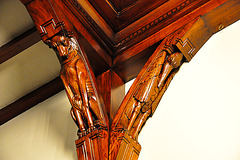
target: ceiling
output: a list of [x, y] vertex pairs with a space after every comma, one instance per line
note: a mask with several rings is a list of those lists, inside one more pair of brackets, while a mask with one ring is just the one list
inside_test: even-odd
[[[58, 77], [60, 68], [58, 60], [54, 52], [47, 47], [43, 42], [39, 41], [39, 42], [30, 47], [8, 60], [0, 64], [0, 85], [2, 86], [0, 90], [0, 109], [4, 108], [20, 98], [37, 89]], [[0, 0], [0, 47], [6, 44], [12, 40], [30, 29], [34, 28], [34, 25], [24, 5], [18, 0]], [[61, 126], [60, 124], [55, 124], [54, 120], [68, 112], [68, 107], [64, 112], [60, 110], [57, 113], [54, 107], [60, 105], [61, 101], [59, 103], [50, 99], [52, 107], [46, 111], [41, 108], [32, 110], [27, 115], [23, 115], [23, 117], [39, 116], [38, 113], [44, 113], [49, 118], [46, 121], [38, 120], [37, 124], [47, 123], [51, 120], [54, 123], [49, 126], [54, 127], [61, 133], [52, 135], [49, 141], [54, 137], [59, 136], [61, 139], [66, 138], [60, 130]], [[117, 22], [120, 26], [113, 28], [116, 33], [126, 26], [130, 25], [134, 21], [142, 16], [140, 12], [127, 21], [124, 20], [124, 9], [131, 9], [131, 5], [127, 1], [110, 0], [112, 1], [104, 1], [108, 3], [109, 11], [113, 8], [118, 14], [114, 15], [120, 17]], [[60, 121], [66, 126], [65, 130], [73, 130], [70, 136], [68, 134], [67, 140], [73, 141], [75, 137], [70, 140], [71, 136], [75, 134], [74, 124], [70, 126], [68, 126], [71, 119], [68, 118], [66, 123], [65, 119]], [[40, 135], [44, 132], [49, 132], [46, 128], [41, 133], [37, 133], [34, 130], [35, 125], [32, 121], [30, 124], [27, 120], [26, 124], [33, 127], [30, 132], [37, 135], [39, 139], [38, 144], [42, 143], [45, 137]], [[18, 119], [17, 127], [16, 129], [12, 123], [8, 123], [12, 125], [11, 132], [15, 132], [16, 130], [29, 129], [27, 128], [21, 128], [21, 122], [25, 120]], [[60, 145], [65, 146], [60, 149], [62, 150], [74, 150], [73, 148], [69, 147], [69, 143]], [[167, 2], [167, 0], [158, 1], [154, 7], [160, 6]], [[60, 100], [67, 98], [62, 91], [58, 96]], [[91, 0], [90, 2], [94, 5], [98, 4], [98, 0]], [[49, 152], [44, 147], [40, 147], [45, 153]], [[140, 1], [132, 0], [132, 1], [135, 6]], [[143, 11], [146, 13], [155, 8], [150, 8], [149, 10]], [[110, 26], [115, 21], [108, 21]], [[101, 13], [104, 17], [106, 13]], [[16, 137], [11, 137], [11, 139], [16, 139]], [[68, 105], [64, 101], [64, 105]], [[21, 143], [23, 141], [15, 141]], [[55, 153], [58, 153], [57, 148]], [[72, 155], [71, 151], [68, 153]], [[53, 156], [52, 159], [57, 158]], [[15, 142], [10, 144], [14, 145]]]
[[[57, 58], [54, 52], [47, 47], [41, 40], [39, 42], [23, 51], [0, 65], [0, 85], [5, 87], [1, 87], [0, 92], [0, 109], [6, 106], [41, 86], [57, 77], [59, 74], [60, 66]], [[25, 32], [34, 27], [34, 25], [24, 5], [18, 0], [0, 0], [0, 46], [2, 46], [15, 38]]]

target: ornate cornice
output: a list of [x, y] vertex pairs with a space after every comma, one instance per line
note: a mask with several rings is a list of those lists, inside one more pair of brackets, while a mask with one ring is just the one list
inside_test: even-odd
[[184, 1], [184, 2], [180, 4], [176, 7], [164, 14], [154, 20], [146, 25], [142, 27], [128, 36], [126, 37], [114, 46], [117, 48], [131, 40], [136, 38], [136, 37], [140, 35], [157, 25], [162, 22], [166, 20], [170, 17], [172, 16], [186, 7], [193, 2], [195, 1], [193, 0], [188, 0]]
[[94, 37], [99, 37], [97, 38], [102, 40], [99, 40], [105, 43], [104, 46], [106, 45], [110, 48], [113, 49], [114, 43], [113, 45], [113, 40], [106, 34], [96, 22], [88, 13], [81, 5], [77, 0], [63, 0], [63, 1], [68, 7], [73, 6], [76, 10], [81, 16], [84, 20], [83, 24], [85, 25], [86, 29], [88, 29], [89, 32], [93, 33]]

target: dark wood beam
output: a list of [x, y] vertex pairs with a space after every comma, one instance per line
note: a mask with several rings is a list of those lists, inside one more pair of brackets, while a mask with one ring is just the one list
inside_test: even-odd
[[37, 31], [36, 27], [33, 27], [19, 36], [15, 38], [1, 47], [0, 48], [0, 64], [6, 61], [14, 56], [18, 54], [29, 47], [33, 45], [41, 40], [41, 38], [38, 32]]
[[4, 124], [5, 123], [15, 117], [29, 109], [41, 102], [42, 102], [47, 99], [63, 90], [64, 88], [64, 87], [60, 78], [58, 77], [44, 85], [28, 94], [17, 100], [9, 105], [5, 107], [0, 110], [0, 125]]

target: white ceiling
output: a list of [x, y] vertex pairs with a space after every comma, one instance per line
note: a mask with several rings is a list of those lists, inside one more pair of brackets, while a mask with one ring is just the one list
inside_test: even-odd
[[[56, 56], [54, 52], [50, 49], [43, 42], [39, 42], [9, 60], [5, 62], [0, 65], [0, 86], [5, 86], [0, 88], [0, 108], [4, 107], [25, 95], [37, 88], [50, 81], [59, 75], [60, 65]], [[0, 46], [6, 43], [34, 26], [34, 25], [24, 5], [18, 0], [0, 0]]]
[[26, 31], [34, 26], [34, 25], [25, 7], [20, 1], [21, 0], [1, 0], [0, 3], [0, 46], [1, 46], [14, 38], [19, 35]]

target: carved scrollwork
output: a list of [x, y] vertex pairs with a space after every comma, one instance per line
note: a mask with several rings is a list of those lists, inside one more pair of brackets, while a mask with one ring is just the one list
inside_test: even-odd
[[79, 128], [79, 135], [81, 136], [93, 130], [98, 126], [104, 126], [103, 120], [102, 111], [97, 101], [96, 94], [94, 90], [92, 81], [90, 76], [91, 76], [84, 60], [83, 56], [80, 51], [80, 49], [77, 42], [74, 38], [69, 36], [66, 32], [61, 32], [60, 34], [56, 35], [46, 42], [48, 45], [54, 49], [59, 59], [61, 66], [60, 76], [64, 84], [67, 95], [72, 106], [71, 110], [71, 114], [73, 119]]

